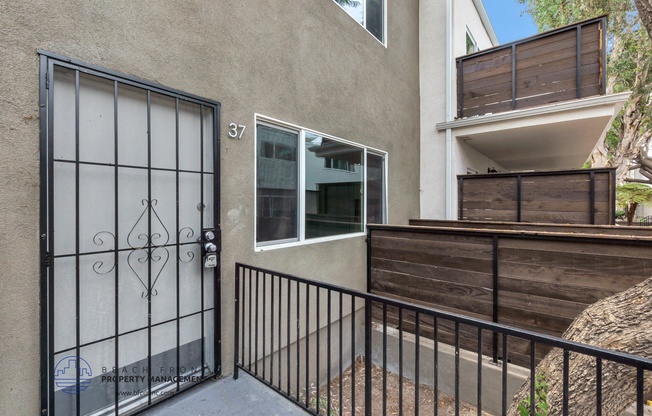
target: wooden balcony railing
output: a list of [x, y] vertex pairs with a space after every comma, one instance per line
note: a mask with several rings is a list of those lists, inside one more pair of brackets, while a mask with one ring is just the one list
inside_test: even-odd
[[615, 168], [594, 168], [559, 171], [498, 173], [492, 174], [458, 175], [458, 220], [573, 224], [613, 225], [615, 221], [615, 191], [616, 181]]
[[564, 101], [604, 94], [606, 83], [606, 15], [487, 50], [457, 58], [458, 92], [458, 118], [489, 114], [539, 106]]

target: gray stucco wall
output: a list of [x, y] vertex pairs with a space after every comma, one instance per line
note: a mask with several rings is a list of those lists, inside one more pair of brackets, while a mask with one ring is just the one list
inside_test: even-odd
[[[364, 290], [365, 286], [365, 243], [362, 237], [258, 253], [254, 253], [254, 113], [258, 113], [387, 151], [389, 156], [389, 222], [402, 224], [419, 215], [419, 97], [418, 0], [388, 1], [388, 39], [386, 48], [331, 1], [231, 0], [193, 1], [27, 0], [0, 3], [0, 253], [0, 413], [33, 415], [40, 412], [39, 281], [39, 191], [38, 48], [145, 79], [222, 102], [222, 218], [223, 240], [222, 266], [223, 352], [222, 366], [226, 374], [232, 369], [233, 264], [239, 261]], [[226, 127], [231, 121], [248, 127], [241, 140], [228, 139]]]

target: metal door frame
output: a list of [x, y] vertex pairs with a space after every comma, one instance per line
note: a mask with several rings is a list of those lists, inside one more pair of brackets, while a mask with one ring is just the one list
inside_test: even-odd
[[[53, 264], [53, 257], [48, 250], [54, 246], [54, 237], [50, 230], [53, 225], [54, 200], [50, 197], [54, 187], [54, 159], [53, 146], [54, 140], [53, 129], [49, 124], [53, 119], [54, 95], [48, 91], [53, 83], [55, 65], [74, 70], [84, 74], [92, 75], [121, 84], [143, 89], [149, 92], [154, 92], [183, 101], [190, 102], [213, 109], [213, 222], [216, 236], [214, 241], [217, 245], [218, 259], [217, 267], [213, 268], [214, 291], [213, 295], [214, 353], [215, 372], [206, 375], [202, 381], [179, 389], [177, 393], [192, 388], [207, 380], [221, 376], [221, 262], [219, 254], [221, 250], [220, 173], [220, 146], [221, 106], [220, 102], [190, 94], [119, 72], [110, 70], [43, 50], [37, 50], [40, 60], [39, 91], [40, 143], [40, 269], [41, 273], [40, 292], [41, 351], [40, 355], [41, 415], [51, 415], [54, 394], [51, 369], [54, 369], [54, 334], [52, 328], [54, 320], [54, 300], [53, 291], [49, 291], [50, 269]], [[115, 414], [118, 415], [118, 399], [116, 382], [116, 399]], [[138, 409], [136, 413], [146, 410], [152, 403], [150, 391], [149, 405], [144, 409]], [[156, 400], [156, 404], [165, 401], [170, 396]], [[75, 348], [78, 354], [81, 347], [77, 341]], [[77, 413], [79, 414], [79, 399], [77, 399]], [[77, 249], [76, 257], [81, 255]], [[116, 242], [114, 251], [118, 251]], [[80, 303], [78, 294], [76, 302]]]

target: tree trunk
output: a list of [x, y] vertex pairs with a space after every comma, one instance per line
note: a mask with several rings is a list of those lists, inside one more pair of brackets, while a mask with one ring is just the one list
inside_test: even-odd
[[638, 203], [636, 202], [630, 202], [627, 207], [626, 217], [627, 219], [627, 225], [630, 226], [634, 223], [633, 222], [636, 212], [637, 206], [638, 208]]
[[[646, 140], [650, 138], [640, 129], [645, 122], [645, 113], [642, 111], [645, 106], [640, 105], [647, 97], [634, 93], [626, 104], [624, 109], [621, 136], [621, 140], [618, 144], [612, 166], [617, 167], [617, 182], [620, 183], [624, 182], [626, 175], [629, 170], [632, 163], [640, 153], [642, 149], [646, 149]], [[636, 75], [634, 85], [639, 86], [645, 85], [648, 77], [649, 64], [648, 61], [649, 57], [640, 50], [637, 54], [637, 67], [639, 70]]]
[[652, 0], [635, 0], [635, 4], [639, 14], [639, 17], [644, 27], [645, 27], [650, 38], [652, 38]]
[[[567, 339], [612, 350], [628, 353], [652, 359], [652, 277], [625, 291], [604, 299], [586, 308], [574, 321], [562, 336]], [[596, 360], [581, 354], [570, 353], [569, 366], [569, 415], [589, 415], [596, 414]], [[619, 416], [623, 410], [636, 401], [636, 370], [603, 360], [602, 381], [602, 415], [607, 416]], [[563, 351], [555, 348], [543, 359], [536, 369], [536, 374], [543, 374], [548, 385], [547, 401], [551, 415], [561, 415], [563, 400]], [[517, 409], [519, 404], [529, 396], [530, 380], [528, 379], [516, 395], [507, 415], [519, 415]], [[645, 386], [648, 390], [647, 397], [651, 395], [652, 372], [645, 373]]]
[[[617, 183], [622, 183], [626, 181], [627, 174], [634, 164], [638, 156], [647, 149], [647, 145], [652, 135], [649, 129], [644, 128], [647, 118], [650, 95], [640, 92], [649, 87], [648, 74], [650, 70], [650, 63], [648, 52], [640, 50], [636, 55], [636, 73], [632, 82], [632, 94], [629, 100], [625, 105], [620, 116], [622, 121], [618, 130], [613, 131], [619, 139], [616, 149], [608, 149], [604, 142], [605, 138], [603, 137], [592, 153], [590, 158], [592, 167], [616, 167]], [[618, 72], [612, 70], [607, 81], [607, 93], [613, 93], [618, 76]], [[611, 54], [619, 54], [625, 47], [621, 38], [615, 37], [612, 45]], [[650, 4], [651, 0], [639, 0]]]

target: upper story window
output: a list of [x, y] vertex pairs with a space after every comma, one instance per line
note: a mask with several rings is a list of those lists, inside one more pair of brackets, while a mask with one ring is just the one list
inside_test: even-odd
[[386, 0], [333, 0], [337, 3], [352, 17], [365, 28], [381, 42], [385, 43], [385, 20]]
[[466, 34], [466, 55], [471, 54], [479, 51], [479, 48], [477, 43], [468, 28], [467, 27]]
[[324, 167], [328, 169], [334, 169], [352, 172], [355, 172], [355, 164], [350, 163], [348, 160], [340, 158], [334, 157], [326, 157], [324, 160]]
[[259, 156], [265, 158], [277, 159], [291, 161], [296, 161], [296, 148], [285, 145], [281, 143], [277, 143], [269, 141], [265, 141], [260, 144], [259, 150]]
[[256, 127], [257, 165], [256, 178], [256, 247], [284, 244], [297, 244], [309, 240], [340, 237], [365, 232], [365, 223], [386, 223], [386, 154], [360, 145], [297, 127], [258, 119]]

